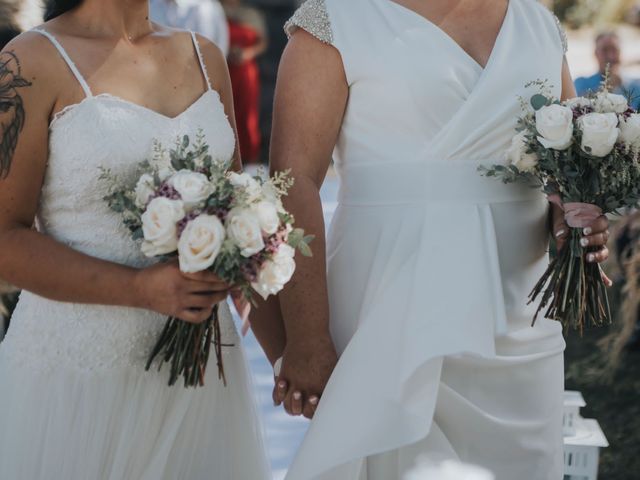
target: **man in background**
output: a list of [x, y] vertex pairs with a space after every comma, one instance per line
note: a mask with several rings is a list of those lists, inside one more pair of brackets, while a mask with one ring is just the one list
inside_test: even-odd
[[580, 77], [575, 80], [575, 85], [578, 96], [582, 96], [597, 91], [601, 86], [608, 68], [609, 70], [609, 86], [612, 92], [624, 95], [631, 95], [631, 105], [637, 109], [640, 107], [640, 82], [636, 80], [625, 79], [621, 72], [621, 52], [620, 39], [616, 33], [611, 31], [601, 33], [596, 37], [595, 44], [595, 55], [597, 59], [599, 67], [599, 71], [594, 75], [587, 77]]
[[226, 57], [229, 52], [229, 29], [224, 11], [218, 0], [150, 0], [150, 14], [153, 21], [172, 27], [193, 31], [205, 37], [217, 45], [222, 51]]

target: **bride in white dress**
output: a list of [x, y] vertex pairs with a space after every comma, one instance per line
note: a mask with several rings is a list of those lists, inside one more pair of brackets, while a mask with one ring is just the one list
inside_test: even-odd
[[[260, 480], [270, 478], [249, 382], [246, 361], [225, 299], [229, 288], [211, 274], [183, 276], [175, 264], [150, 265], [120, 221], [103, 200], [107, 187], [99, 180], [101, 167], [120, 175], [133, 175], [135, 165], [151, 155], [154, 138], [171, 145], [178, 136], [203, 133], [215, 157], [240, 163], [236, 147], [230, 86], [224, 57], [213, 44], [193, 34], [167, 29], [149, 22], [147, 1], [86, 0], [57, 3], [78, 6], [13, 41], [0, 55], [0, 121], [2, 137], [0, 156], [0, 276], [24, 289], [7, 336], [0, 346], [0, 478], [10, 480], [159, 480]], [[169, 388], [167, 369], [144, 371], [146, 358], [169, 314], [191, 322], [202, 322], [219, 301], [224, 343], [234, 345], [223, 350], [228, 386], [218, 380], [215, 364], [208, 369], [205, 387], [187, 390], [179, 384]], [[30, 230], [35, 217], [37, 231]]]
[[[526, 187], [504, 184], [479, 176], [477, 165], [501, 163], [521, 111], [520, 98], [532, 95], [524, 84], [546, 78], [557, 98], [575, 96], [564, 55], [563, 34], [552, 14], [535, 0], [309, 0], [286, 26], [291, 39], [281, 64], [275, 107], [272, 169], [291, 169], [296, 180], [287, 205], [306, 230], [317, 234], [314, 259], [300, 260], [295, 277], [269, 312], [281, 310], [286, 330], [286, 345], [274, 396], [291, 413], [311, 417], [322, 394], [314, 419], [287, 478], [293, 480], [399, 480], [421, 454], [431, 458], [452, 458], [489, 467], [499, 480], [560, 480], [563, 475], [561, 424], [564, 344], [559, 323], [541, 319], [531, 328], [535, 306], [526, 306], [528, 293], [547, 265], [549, 203], [543, 195]], [[322, 253], [324, 230], [318, 192], [332, 157], [341, 182], [338, 207], [329, 233], [326, 260]], [[602, 216], [584, 233], [590, 245], [604, 245], [608, 221]], [[558, 208], [550, 218], [559, 239], [568, 231]], [[336, 361], [332, 341], [341, 357], [325, 389], [325, 383]], [[603, 248], [589, 261], [602, 261], [608, 254]]]

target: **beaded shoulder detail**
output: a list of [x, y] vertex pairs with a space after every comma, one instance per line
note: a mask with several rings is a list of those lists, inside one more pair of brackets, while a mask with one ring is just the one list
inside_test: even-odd
[[307, 0], [295, 13], [291, 19], [286, 23], [284, 28], [286, 33], [289, 37], [300, 27], [324, 43], [333, 45], [333, 33], [325, 2], [325, 0]]
[[568, 50], [568, 41], [567, 36], [565, 30], [558, 17], [554, 14], [553, 15], [554, 19], [556, 23], [560, 37], [564, 53], [566, 54]]

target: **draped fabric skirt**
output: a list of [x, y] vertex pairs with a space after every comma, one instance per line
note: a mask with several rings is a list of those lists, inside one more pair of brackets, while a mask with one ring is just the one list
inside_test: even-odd
[[531, 327], [535, 306], [527, 305], [527, 295], [547, 265], [547, 200], [535, 190], [524, 186], [507, 186], [479, 175], [474, 165], [447, 162], [393, 169], [368, 166], [343, 168], [340, 203], [332, 224], [328, 252], [332, 331], [341, 357], [305, 441], [289, 472], [289, 480], [400, 480], [418, 457], [453, 458], [485, 466], [495, 473], [498, 480], [560, 480], [562, 476], [562, 440], [563, 340], [559, 324], [542, 318]]

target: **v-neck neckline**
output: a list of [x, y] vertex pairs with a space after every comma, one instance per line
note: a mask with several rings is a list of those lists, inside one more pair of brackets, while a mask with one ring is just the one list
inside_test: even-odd
[[499, 30], [497, 34], [492, 48], [486, 63], [484, 66], [482, 65], [448, 33], [435, 23], [425, 16], [406, 6], [401, 4], [394, 0], [383, 0], [384, 2], [389, 3], [396, 7], [400, 11], [402, 11], [420, 21], [425, 25], [435, 30], [459, 51], [471, 61], [482, 71], [485, 71], [491, 62], [509, 18], [510, 13], [513, 0], [508, 0], [506, 10]]

